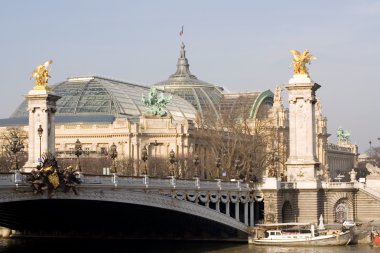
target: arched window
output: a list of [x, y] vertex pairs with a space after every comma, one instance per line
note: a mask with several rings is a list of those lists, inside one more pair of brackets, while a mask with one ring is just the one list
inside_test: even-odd
[[345, 200], [339, 200], [336, 205], [335, 212], [335, 222], [341, 223], [348, 218], [348, 208], [347, 204]]
[[291, 205], [289, 201], [285, 201], [282, 208], [282, 222], [286, 223], [289, 222], [295, 222], [295, 217], [292, 206]]

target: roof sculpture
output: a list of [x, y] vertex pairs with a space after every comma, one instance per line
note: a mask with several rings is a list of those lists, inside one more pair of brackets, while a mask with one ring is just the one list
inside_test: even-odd
[[143, 94], [142, 97], [142, 101], [148, 109], [148, 114], [150, 114], [154, 116], [159, 116], [163, 117], [167, 115], [166, 105], [171, 101], [172, 97], [173, 96], [167, 96], [165, 97], [162, 92], [158, 95], [156, 88], [152, 87], [149, 92], [149, 94], [147, 98], [145, 98]]

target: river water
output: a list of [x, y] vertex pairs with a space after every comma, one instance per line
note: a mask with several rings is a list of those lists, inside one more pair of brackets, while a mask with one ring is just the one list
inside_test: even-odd
[[169, 253], [256, 253], [336, 253], [354, 252], [364, 253], [371, 252], [380, 252], [380, 248], [373, 248], [365, 244], [344, 246], [330, 247], [278, 247], [254, 246], [243, 243], [210, 242], [152, 241], [107, 240], [58, 239], [47, 238], [43, 239], [22, 238], [24, 239], [0, 239], [0, 252], [33, 252], [72, 253], [93, 253], [97, 252], [108, 253], [122, 253], [126, 252], [147, 253], [158, 253], [162, 252]]

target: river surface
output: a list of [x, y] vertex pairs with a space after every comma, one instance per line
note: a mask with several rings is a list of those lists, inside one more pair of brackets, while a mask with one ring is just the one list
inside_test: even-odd
[[99, 240], [65, 239], [43, 239], [20, 238], [16, 239], [0, 239], [0, 252], [33, 252], [74, 253], [93, 253], [97, 252], [108, 253], [122, 253], [126, 252], [147, 253], [158, 253], [162, 252], [169, 253], [252, 253], [332, 253], [356, 252], [363, 253], [376, 252], [380, 253], [380, 248], [373, 248], [366, 244], [331, 247], [281, 247], [255, 246], [244, 243], [208, 242], [154, 241], [140, 241], [118, 240]]

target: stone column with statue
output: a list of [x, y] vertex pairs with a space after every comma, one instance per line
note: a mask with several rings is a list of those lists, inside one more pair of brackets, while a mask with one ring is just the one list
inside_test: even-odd
[[289, 156], [286, 163], [287, 167], [287, 180], [291, 182], [310, 181], [316, 181], [316, 170], [319, 166], [319, 162], [316, 155], [316, 136], [315, 103], [317, 102], [315, 93], [321, 86], [311, 80], [306, 64], [310, 64], [311, 59], [317, 59], [306, 50], [302, 53], [295, 50], [290, 50], [294, 57], [293, 60], [294, 74], [286, 87], [288, 91], [289, 109]]
[[55, 154], [55, 121], [54, 121], [56, 109], [56, 102], [60, 97], [52, 94], [51, 88], [47, 85], [48, 81], [50, 68], [49, 68], [53, 61], [49, 60], [43, 64], [36, 67], [32, 74], [31, 78], [35, 78], [35, 86], [26, 96], [28, 103], [29, 120], [28, 139], [28, 160], [21, 171], [29, 172], [35, 168], [40, 161], [42, 154], [47, 153]]

